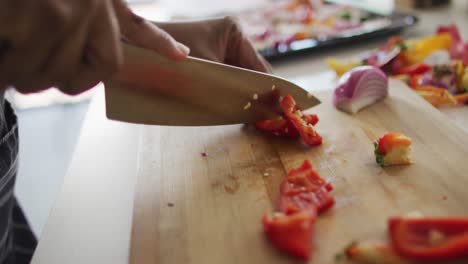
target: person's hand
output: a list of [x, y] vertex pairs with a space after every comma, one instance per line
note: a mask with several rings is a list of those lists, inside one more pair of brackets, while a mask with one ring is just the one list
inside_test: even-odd
[[140, 46], [154, 50], [171, 59], [180, 60], [185, 58], [189, 52], [188, 48], [177, 42], [165, 32], [154, 25], [135, 15], [129, 10], [123, 0], [0, 0], [0, 91], [11, 85], [21, 92], [25, 93], [36, 92], [54, 86], [68, 94], [76, 94], [82, 92], [108, 77], [118, 69], [122, 61], [121, 39]]
[[271, 72], [271, 66], [265, 60], [254, 48], [251, 43], [243, 33], [238, 23], [232, 17], [225, 17], [225, 18], [175, 23], [156, 23], [156, 25], [169, 33], [173, 38], [189, 47], [191, 51], [190, 55], [192, 56], [245, 68], [263, 72]]

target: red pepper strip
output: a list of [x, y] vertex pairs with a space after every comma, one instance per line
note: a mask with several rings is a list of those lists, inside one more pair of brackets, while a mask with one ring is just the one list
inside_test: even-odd
[[296, 138], [300, 135], [299, 134], [295, 127], [291, 124], [291, 122], [287, 120], [282, 117], [278, 118], [280, 119], [268, 120], [263, 120], [256, 122], [256, 126], [259, 130], [278, 136], [282, 136], [292, 138]]
[[414, 89], [420, 86], [421, 78], [422, 80], [422, 75], [412, 75], [409, 83], [409, 86]]
[[281, 211], [287, 214], [291, 214], [306, 210], [313, 208], [317, 208], [318, 215], [324, 212], [330, 208], [335, 204], [335, 200], [328, 192], [323, 186], [312, 192], [303, 192], [293, 195], [281, 195], [278, 201], [278, 205]]
[[322, 137], [317, 133], [312, 125], [307, 123], [303, 116], [301, 112], [297, 111], [296, 104], [294, 100], [291, 95], [286, 95], [281, 102], [281, 106], [286, 117], [293, 125], [298, 131], [300, 136], [305, 143], [310, 146], [319, 145], [322, 143]]
[[389, 221], [389, 231], [392, 243], [396, 251], [401, 255], [408, 258], [421, 261], [440, 260], [446, 260], [461, 257], [468, 256], [468, 218], [391, 218]]
[[317, 115], [313, 114], [303, 114], [302, 118], [308, 123], [306, 124], [310, 124], [314, 126], [319, 122], [319, 119]]
[[307, 260], [311, 257], [313, 243], [312, 245], [313, 226], [316, 216], [316, 212], [313, 210], [306, 210], [294, 214], [288, 215], [281, 213], [267, 214], [262, 218], [265, 233], [274, 246], [291, 255], [302, 259]]
[[299, 168], [291, 170], [281, 184], [280, 189], [280, 196], [278, 201], [278, 205], [281, 211], [287, 214], [298, 212], [304, 210], [313, 209], [317, 208], [319, 214], [325, 211], [334, 205], [335, 201], [333, 197], [328, 193], [333, 189], [332, 185], [324, 180], [313, 168], [309, 161], [305, 160], [303, 164]]
[[[273, 119], [263, 120], [256, 122], [256, 128], [261, 131], [274, 135], [279, 136], [291, 138], [295, 138], [299, 137], [299, 133], [293, 124], [288, 120], [282, 117], [277, 118], [279, 119]], [[315, 125], [318, 123], [319, 119], [317, 115], [313, 114], [303, 114], [303, 118], [308, 124]]]
[[[277, 119], [273, 119], [263, 120], [256, 122], [256, 127], [260, 130], [274, 135], [287, 137], [292, 138], [296, 138], [300, 136], [297, 130], [290, 121], [287, 120], [282, 117]], [[314, 114], [304, 114], [303, 117], [307, 124], [316, 125], [319, 120], [318, 116]]]
[[407, 74], [412, 75], [423, 74], [425, 73], [431, 69], [431, 66], [423, 63], [419, 63], [421, 64], [417, 64], [413, 65], [398, 69], [396, 73], [399, 74]]

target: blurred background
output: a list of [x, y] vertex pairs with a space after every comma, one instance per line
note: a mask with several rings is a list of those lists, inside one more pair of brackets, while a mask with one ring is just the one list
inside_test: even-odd
[[[389, 36], [399, 34], [406, 38], [415, 38], [432, 34], [438, 25], [457, 22], [463, 36], [468, 37], [466, 18], [468, 14], [468, 0], [337, 0], [324, 2], [319, 0], [235, 0], [128, 0], [129, 4], [136, 13], [148, 19], [160, 21], [201, 19], [214, 16], [229, 15], [237, 16], [244, 30], [256, 47], [274, 66], [274, 74], [300, 82], [300, 76], [315, 74], [330, 73], [325, 63], [325, 58], [332, 56], [341, 57], [375, 48], [385, 42]], [[96, 89], [102, 89], [102, 84], [77, 97], [66, 96], [53, 89], [34, 95], [21, 95], [12, 90], [8, 91], [7, 97], [13, 104], [19, 116], [20, 138], [20, 164], [17, 182], [17, 196], [23, 205], [35, 232], [40, 235], [56, 196], [59, 190], [80, 135], [80, 130], [91, 99]]]

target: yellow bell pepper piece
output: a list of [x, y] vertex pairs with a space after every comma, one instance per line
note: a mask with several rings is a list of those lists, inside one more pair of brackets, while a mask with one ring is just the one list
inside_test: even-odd
[[463, 87], [468, 94], [468, 67], [466, 67], [464, 71], [464, 73], [461, 83], [462, 89]]
[[452, 44], [452, 36], [448, 33], [441, 33], [443, 34], [438, 34], [430, 36], [414, 42], [410, 44], [408, 50], [404, 51], [403, 55], [408, 63], [409, 65], [417, 63], [421, 63], [425, 58], [433, 52], [437, 50], [449, 50]]
[[361, 62], [356, 60], [354, 61], [345, 61], [347, 62], [337, 60], [332, 58], [328, 58], [327, 60], [326, 58], [326, 62], [331, 69], [334, 70], [337, 76], [340, 76], [356, 67], [361, 65], [362, 64]]

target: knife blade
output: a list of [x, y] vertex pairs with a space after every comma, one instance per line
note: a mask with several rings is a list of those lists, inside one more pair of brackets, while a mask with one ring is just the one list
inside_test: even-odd
[[123, 43], [124, 57], [124, 64], [120, 71], [109, 80], [105, 82], [106, 114], [109, 119], [135, 123], [146, 124], [180, 126], [191, 126], [222, 125], [244, 123], [252, 123], [261, 119], [278, 115], [278, 99], [281, 95], [290, 94], [295, 98], [299, 107], [304, 110], [319, 104], [319, 100], [300, 87], [284, 79], [268, 74], [253, 71], [196, 58], [189, 57], [183, 61], [173, 61], [161, 56], [155, 52]]

